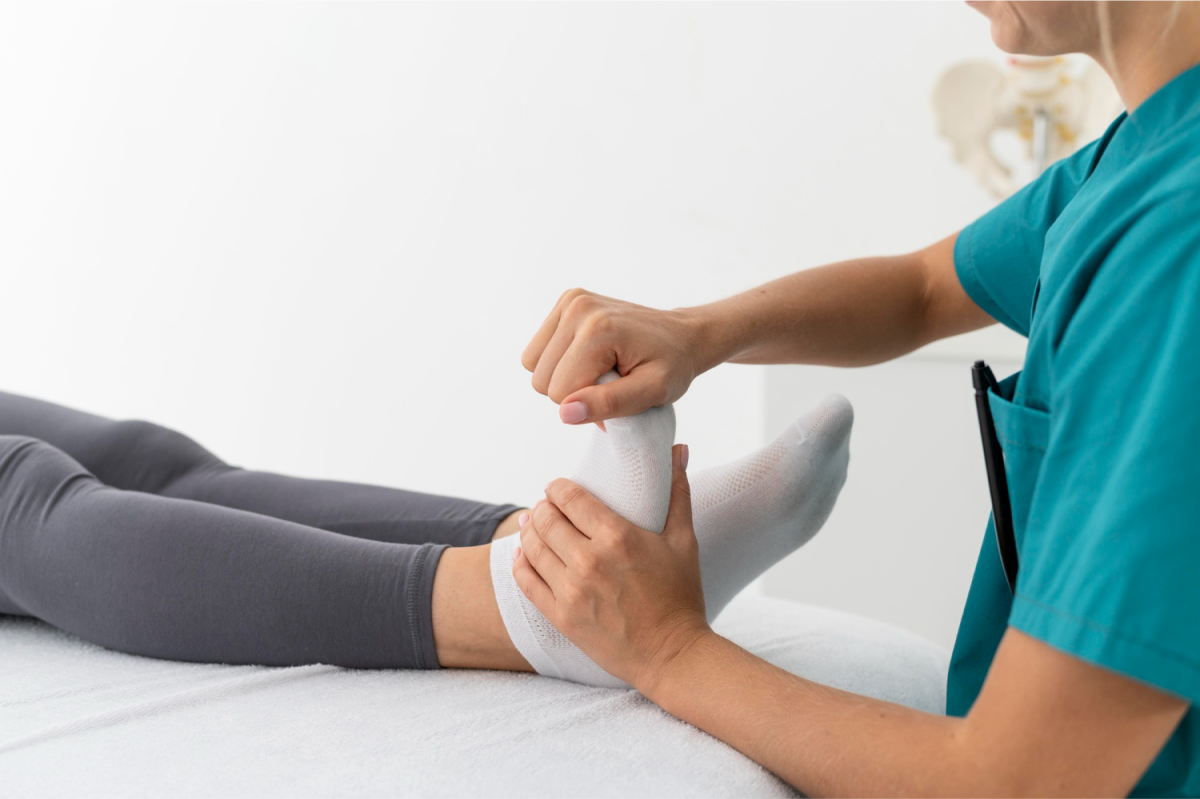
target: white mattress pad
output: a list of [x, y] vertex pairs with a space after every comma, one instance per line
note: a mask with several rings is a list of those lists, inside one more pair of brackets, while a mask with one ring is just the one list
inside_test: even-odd
[[[284, 668], [177, 663], [127, 655], [98, 648], [32, 619], [0, 617], [0, 796], [795, 796], [791, 787], [727, 745], [665, 713], [634, 691], [591, 688], [533, 675], [480, 671], [359, 671], [320, 665]], [[719, 632], [786, 670], [819, 682], [933, 712], [943, 712], [948, 654], [940, 647], [889, 625], [843, 613], [756, 596], [741, 596], [715, 624]]]

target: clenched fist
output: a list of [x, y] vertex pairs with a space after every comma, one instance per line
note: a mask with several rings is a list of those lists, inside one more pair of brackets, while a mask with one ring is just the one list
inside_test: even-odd
[[[581, 289], [571, 289], [563, 294], [524, 351], [521, 363], [533, 373], [532, 384], [535, 390], [560, 404], [560, 419], [569, 424], [600, 422], [606, 419], [637, 414], [649, 408], [673, 402], [684, 394], [695, 377], [715, 364], [705, 360], [702, 328], [697, 315], [685, 309], [668, 311], [658, 310], [590, 293]], [[600, 376], [615, 368], [622, 378], [603, 385], [593, 385]]]

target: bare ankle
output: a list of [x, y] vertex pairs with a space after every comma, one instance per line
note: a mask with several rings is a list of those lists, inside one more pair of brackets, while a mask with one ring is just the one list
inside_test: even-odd
[[521, 671], [533, 670], [512, 644], [497, 606], [490, 576], [490, 545], [476, 547], [450, 548], [440, 558], [433, 586], [432, 610], [435, 645], [440, 666], [450, 668], [476, 668]]
[[497, 527], [491, 539], [493, 541], [515, 533], [519, 530], [519, 525], [518, 521], [521, 514], [527, 513], [529, 509], [521, 509], [514, 512], [501, 521]]

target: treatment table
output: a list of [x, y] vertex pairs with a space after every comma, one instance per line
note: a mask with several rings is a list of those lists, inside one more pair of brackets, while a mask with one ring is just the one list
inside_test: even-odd
[[[115, 796], [523, 796], [797, 796], [789, 786], [729, 746], [666, 714], [635, 691], [593, 688], [528, 674], [456, 670], [425, 671], [351, 670], [322, 665], [276, 668], [170, 662], [106, 651], [31, 619], [0, 616], [0, 797]], [[815, 681], [932, 712], [943, 712], [948, 655], [942, 648], [890, 625], [840, 612], [745, 593], [729, 606], [715, 625], [717, 631], [781, 667]]]

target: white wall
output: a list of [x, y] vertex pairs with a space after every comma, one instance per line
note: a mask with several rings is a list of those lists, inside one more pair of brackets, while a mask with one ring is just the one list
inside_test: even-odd
[[[970, 358], [916, 356], [868, 369], [848, 371], [825, 368], [770, 367], [767, 383], [766, 421], [768, 434], [775, 435], [798, 417], [798, 412], [833, 390], [848, 396], [855, 408], [849, 476], [834, 513], [815, 539], [764, 575], [761, 588], [768, 594], [834, 607], [896, 623], [950, 648], [955, 637], [990, 508], [977, 419], [969, 377]], [[1021, 367], [1017, 360], [987, 356], [999, 378]]]
[[[518, 354], [559, 293], [574, 284], [662, 308], [707, 301], [793, 270], [845, 257], [915, 248], [950, 233], [990, 205], [935, 136], [927, 98], [939, 71], [957, 59], [995, 55], [983, 18], [962, 5], [941, 3], [671, 4], [134, 4], [29, 2], [0, 5], [0, 261], [7, 300], [0, 321], [0, 387], [118, 416], [148, 418], [184, 429], [233, 463], [517, 502], [533, 498], [547, 478], [566, 471], [581, 443], [580, 431], [560, 428], [552, 404], [530, 391]], [[729, 366], [702, 378], [679, 409], [680, 433], [701, 468], [757, 446], [766, 424], [763, 371]], [[895, 446], [884, 430], [871, 446]]]
[[[581, 438], [559, 428], [554, 407], [530, 391], [518, 354], [559, 293], [575, 284], [657, 306], [694, 303], [748, 287], [763, 269], [743, 252], [756, 238], [746, 230], [774, 201], [770, 165], [783, 147], [757, 147], [758, 126], [800, 114], [743, 94], [743, 82], [778, 93], [795, 80], [754, 53], [768, 20], [752, 14], [727, 31], [731, 11], [646, 6], [286, 4], [27, 5], [0, 8], [0, 220], [0, 256], [10, 303], [0, 318], [0, 372], [5, 388], [121, 416], [142, 416], [179, 426], [235, 463], [521, 501], [570, 465]], [[682, 430], [702, 458], [724, 459], [758, 441], [761, 391], [756, 380], [730, 373], [705, 378], [682, 414]], [[728, 75], [726, 58], [754, 60]]]

